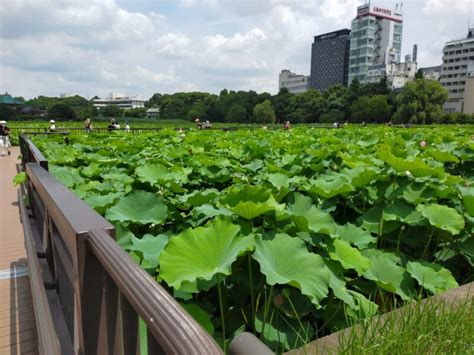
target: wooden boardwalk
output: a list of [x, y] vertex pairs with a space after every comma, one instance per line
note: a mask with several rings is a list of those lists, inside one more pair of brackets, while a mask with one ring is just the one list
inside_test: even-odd
[[37, 354], [37, 337], [34, 312], [30, 288], [23, 232], [19, 216], [17, 188], [12, 185], [12, 179], [17, 174], [18, 158], [20, 152], [18, 147], [12, 147], [10, 156], [0, 156], [0, 355]]

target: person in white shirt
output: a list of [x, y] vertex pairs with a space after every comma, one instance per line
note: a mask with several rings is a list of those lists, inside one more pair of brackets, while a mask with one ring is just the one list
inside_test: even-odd
[[53, 120], [48, 121], [50, 122], [49, 131], [52, 132], [56, 131], [55, 121]]

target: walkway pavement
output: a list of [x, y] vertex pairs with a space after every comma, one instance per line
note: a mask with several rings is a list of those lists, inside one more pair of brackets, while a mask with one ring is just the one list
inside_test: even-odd
[[0, 156], [0, 355], [15, 354], [37, 354], [37, 338], [34, 314], [30, 288], [23, 232], [19, 215], [17, 189], [12, 183], [13, 177], [17, 174], [18, 158], [20, 152], [18, 147], [11, 147], [11, 156]]

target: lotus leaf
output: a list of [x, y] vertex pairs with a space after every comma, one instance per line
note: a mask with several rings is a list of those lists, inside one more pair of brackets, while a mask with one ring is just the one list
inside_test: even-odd
[[369, 249], [362, 251], [362, 254], [372, 262], [368, 270], [364, 272], [363, 276], [368, 279], [374, 281], [382, 289], [398, 294], [403, 300], [408, 300], [412, 297], [414, 290], [413, 280], [409, 276], [404, 268], [400, 266], [398, 266], [396, 262], [397, 258], [394, 254], [380, 251], [375, 249]]
[[245, 237], [240, 234], [240, 226], [235, 225], [224, 219], [217, 219], [206, 227], [200, 227], [193, 229], [188, 229], [176, 236], [171, 238], [160, 258], [161, 277], [172, 287], [179, 290], [185, 287], [187, 291], [198, 292], [198, 280], [209, 281], [219, 275], [229, 275], [231, 271], [231, 266], [238, 256], [253, 246], [255, 238], [251, 235]]
[[155, 236], [146, 233], [140, 240], [134, 236], [131, 237], [132, 241], [132, 250], [135, 251], [141, 252], [145, 261], [147, 261], [150, 267], [157, 267], [159, 263], [159, 259], [160, 255], [168, 242], [168, 236], [163, 234]]
[[411, 261], [407, 263], [407, 270], [413, 278], [415, 278], [421, 286], [435, 294], [443, 292], [458, 286], [450, 271], [437, 264], [421, 260], [419, 261]]
[[447, 231], [454, 235], [459, 234], [464, 227], [465, 222], [462, 216], [454, 209], [450, 207], [434, 203], [432, 204], [418, 205], [417, 210], [419, 211], [429, 220], [430, 224], [436, 227]]
[[354, 269], [360, 275], [364, 273], [370, 266], [370, 260], [364, 257], [358, 249], [353, 247], [347, 242], [343, 240], [339, 239], [334, 239], [331, 244], [328, 245], [328, 250], [330, 258], [333, 260], [339, 261], [345, 269]]
[[119, 221], [130, 222], [140, 224], [149, 224], [147, 223], [160, 224], [167, 218], [167, 206], [163, 203], [161, 199], [152, 193], [140, 190], [136, 190], [126, 196], [106, 212], [106, 218], [113, 221]]
[[259, 262], [261, 271], [266, 277], [267, 283], [271, 285], [279, 284], [283, 285], [287, 284], [300, 289], [303, 294], [307, 295], [316, 306], [320, 308], [320, 301], [327, 296], [330, 279], [330, 274], [325, 265], [323, 260], [319, 255], [308, 252], [303, 241], [298, 238], [293, 238], [285, 234], [277, 234], [273, 240], [267, 240], [257, 239], [256, 243], [256, 247], [253, 258]]

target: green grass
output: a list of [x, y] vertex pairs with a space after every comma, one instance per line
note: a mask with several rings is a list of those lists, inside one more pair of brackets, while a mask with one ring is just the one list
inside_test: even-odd
[[344, 354], [469, 354], [474, 354], [474, 318], [473, 314], [474, 302], [472, 298], [460, 303], [452, 304], [441, 302], [418, 302], [402, 309], [359, 324], [353, 328], [349, 335], [340, 338], [340, 347], [337, 353]]

